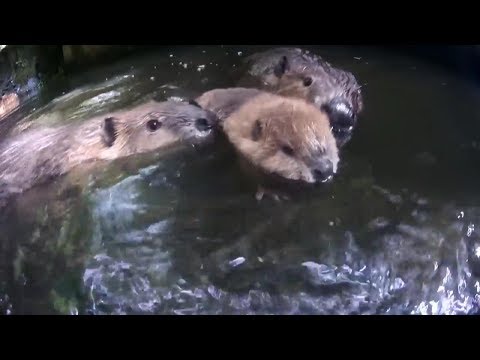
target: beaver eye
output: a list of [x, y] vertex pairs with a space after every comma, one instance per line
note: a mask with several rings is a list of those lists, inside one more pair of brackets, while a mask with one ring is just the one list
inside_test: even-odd
[[309, 87], [313, 82], [313, 79], [310, 77], [305, 77], [303, 80], [303, 84], [305, 87]]
[[162, 123], [160, 122], [156, 119], [151, 119], [153, 120], [149, 120], [146, 125], [148, 130], [153, 132], [154, 131], [155, 131], [161, 127]]
[[285, 145], [281, 147], [282, 152], [286, 153], [285, 154], [289, 156], [293, 156], [294, 155], [294, 151], [293, 148], [287, 145]]
[[261, 120], [256, 120], [251, 133], [251, 137], [253, 141], [259, 141], [262, 134], [262, 125], [260, 121]]

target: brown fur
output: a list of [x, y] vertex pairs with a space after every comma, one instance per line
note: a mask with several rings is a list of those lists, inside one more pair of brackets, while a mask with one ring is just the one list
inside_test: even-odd
[[18, 95], [14, 93], [10, 93], [5, 95], [0, 98], [0, 119], [4, 117], [13, 111], [19, 106], [20, 102]]
[[[149, 102], [129, 110], [116, 112], [107, 116], [96, 117], [80, 123], [70, 124], [57, 127], [28, 130], [0, 144], [0, 195], [22, 192], [34, 186], [66, 173], [81, 164], [99, 160], [111, 160], [136, 154], [150, 152], [175, 145], [188, 144], [199, 144], [210, 139], [213, 134], [212, 127], [216, 121], [215, 115], [194, 105], [183, 103], [165, 102], [161, 103]], [[199, 130], [196, 122], [199, 118], [204, 126]], [[156, 124], [155, 132], [150, 128]]]
[[327, 116], [311, 104], [299, 99], [288, 98], [265, 92], [241, 88], [239, 89], [219, 89], [206, 93], [197, 99], [200, 105], [219, 114], [221, 127], [229, 140], [240, 154], [252, 164], [267, 174], [275, 174], [289, 180], [295, 180], [310, 183], [318, 182], [313, 171], [330, 161], [333, 173], [336, 172], [339, 160], [338, 151], [329, 123]]
[[[356, 115], [363, 111], [363, 100], [360, 86], [352, 73], [333, 66], [319, 56], [299, 48], [276, 48], [253, 54], [245, 59], [246, 75], [240, 82], [240, 86], [254, 80], [261, 89], [272, 90], [286, 96], [298, 97], [313, 103], [319, 108], [335, 98], [342, 98], [350, 105]], [[305, 86], [304, 81], [307, 77], [313, 80], [311, 85]]]
[[263, 91], [252, 88], [227, 88], [223, 89], [216, 89], [205, 92], [195, 100], [201, 107], [210, 111], [214, 112], [219, 120], [222, 121], [240, 108], [245, 103], [255, 97], [264, 93]]
[[237, 85], [257, 88], [284, 96], [302, 99], [313, 104], [327, 114], [337, 142], [337, 146], [342, 147], [350, 140], [357, 125], [358, 118], [364, 107], [361, 87], [352, 73], [339, 68], [334, 67], [319, 56], [299, 48], [275, 48], [266, 51], [254, 54], [246, 58], [244, 65], [246, 69], [243, 76]]
[[[354, 80], [352, 75], [348, 73], [338, 73], [337, 84], [328, 84], [317, 74], [304, 75], [304, 74], [293, 73], [283, 75], [271, 90], [280, 95], [303, 99], [314, 104], [319, 108], [335, 98], [342, 98], [347, 99], [353, 110], [356, 115], [362, 112], [364, 107], [360, 87], [353, 86]], [[305, 78], [309, 76], [312, 80], [312, 84], [308, 86], [305, 85]]]

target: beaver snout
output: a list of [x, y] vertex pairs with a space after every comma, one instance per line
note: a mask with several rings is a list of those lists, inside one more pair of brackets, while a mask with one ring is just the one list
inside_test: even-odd
[[322, 110], [327, 113], [329, 117], [330, 123], [334, 130], [352, 131], [356, 124], [356, 116], [352, 108], [348, 102], [343, 99], [336, 98], [326, 104], [322, 105]]
[[206, 131], [210, 131], [214, 126], [214, 122], [206, 118], [197, 118], [195, 122], [195, 126], [197, 129], [198, 130], [203, 132]]
[[324, 160], [322, 159], [316, 163], [312, 170], [312, 172], [317, 182], [325, 182], [329, 180], [333, 177], [335, 173], [333, 163], [329, 160]]

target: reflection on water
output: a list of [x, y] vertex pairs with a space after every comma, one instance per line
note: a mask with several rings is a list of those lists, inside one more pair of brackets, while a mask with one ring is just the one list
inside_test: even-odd
[[[354, 232], [341, 219], [343, 210], [330, 213], [332, 221], [321, 215], [314, 219], [305, 219], [308, 213], [317, 212], [330, 208], [330, 202], [291, 209], [291, 206], [264, 209], [264, 214], [241, 215], [243, 211], [250, 211], [254, 207], [230, 209], [228, 217], [242, 220], [242, 226], [223, 227], [214, 222], [225, 219], [219, 213], [227, 210], [206, 206], [190, 207], [175, 218], [175, 211], [154, 210], [144, 220], [145, 207], [153, 209], [155, 205], [139, 201], [137, 189], [147, 185], [148, 180], [135, 175], [113, 187], [95, 194], [94, 221], [96, 232], [95, 241], [104, 240], [85, 270], [84, 282], [91, 292], [93, 313], [163, 313], [186, 314], [194, 313], [269, 314], [283, 313], [292, 314], [447, 314], [468, 313], [475, 304], [475, 283], [468, 265], [468, 252], [464, 224], [453, 210], [431, 211], [415, 199], [407, 202], [389, 222], [377, 217]], [[376, 196], [372, 194], [371, 202], [390, 203], [390, 199], [382, 194]], [[159, 186], [159, 191], [168, 193], [170, 188]], [[184, 199], [184, 205], [194, 203]], [[115, 202], [107, 201], [113, 197]]]
[[[333, 183], [282, 203], [254, 200], [255, 186], [244, 176], [229, 149], [222, 147], [188, 151], [152, 159], [143, 156], [133, 161], [116, 163], [93, 177], [85, 189], [57, 194], [29, 206], [20, 202], [0, 219], [0, 312], [7, 313], [168, 314], [461, 314], [477, 312], [480, 268], [480, 209], [477, 203], [478, 166], [477, 130], [480, 113], [477, 89], [429, 65], [410, 58], [394, 57], [361, 48], [321, 47], [317, 51], [336, 64], [355, 72], [364, 85], [366, 110], [356, 134], [343, 153], [339, 175]], [[231, 86], [240, 59], [256, 49], [245, 47], [197, 47], [169, 49], [83, 74], [66, 89], [9, 128], [11, 133], [105, 113], [150, 99], [189, 98], [214, 87]]]

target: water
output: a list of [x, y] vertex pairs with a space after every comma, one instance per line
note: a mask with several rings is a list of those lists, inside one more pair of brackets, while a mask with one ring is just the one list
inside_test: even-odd
[[[329, 185], [282, 203], [254, 200], [255, 187], [241, 171], [228, 148], [213, 148], [169, 154], [161, 158], [144, 156], [115, 163], [92, 176], [86, 188], [72, 187], [61, 183], [33, 191], [0, 218], [0, 311], [5, 314], [40, 313], [84, 314], [464, 314], [476, 312], [480, 288], [480, 214], [477, 185], [480, 178], [478, 160], [480, 154], [478, 88], [437, 67], [413, 58], [382, 53], [368, 48], [319, 47], [314, 50], [336, 65], [353, 71], [364, 86], [366, 109], [354, 137], [343, 152], [339, 176]], [[233, 85], [232, 74], [240, 59], [258, 48], [229, 46], [217, 47], [198, 46], [173, 48], [122, 60], [116, 64], [78, 76], [16, 115], [3, 126], [3, 136], [37, 126], [72, 121], [122, 108], [148, 99], [189, 98], [209, 89]]]

